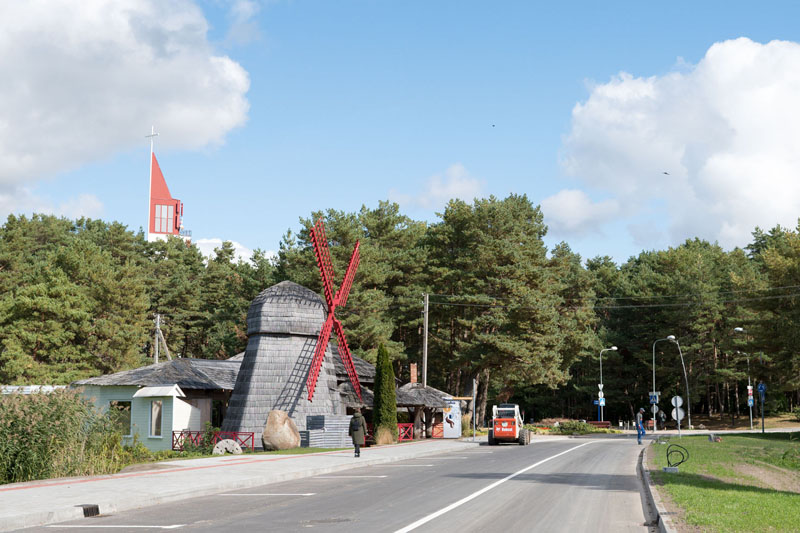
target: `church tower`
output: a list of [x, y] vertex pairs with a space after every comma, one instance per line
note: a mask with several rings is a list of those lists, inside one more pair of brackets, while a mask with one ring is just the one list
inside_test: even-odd
[[153, 129], [147, 137], [151, 140], [150, 163], [149, 208], [148, 212], [147, 239], [149, 243], [158, 240], [165, 240], [170, 235], [184, 238], [188, 245], [191, 240], [191, 232], [182, 227], [183, 209], [183, 203], [179, 200], [172, 197], [153, 150], [153, 138], [158, 135]]

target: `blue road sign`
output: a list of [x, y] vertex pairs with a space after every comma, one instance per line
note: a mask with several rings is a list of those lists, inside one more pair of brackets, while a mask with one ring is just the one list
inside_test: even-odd
[[754, 405], [754, 401], [752, 397], [749, 397], [748, 400], [748, 406], [752, 407]]
[[599, 405], [599, 400], [594, 400], [593, 403], [595, 405]]
[[651, 395], [649, 396], [650, 400], [650, 404], [657, 404], [658, 402], [658, 396], [656, 395]]
[[601, 406], [605, 406], [605, 398], [601, 398], [600, 400], [599, 398], [599, 405]]
[[758, 385], [757, 389], [759, 393], [761, 401], [763, 402], [765, 398], [766, 386], [763, 382]]

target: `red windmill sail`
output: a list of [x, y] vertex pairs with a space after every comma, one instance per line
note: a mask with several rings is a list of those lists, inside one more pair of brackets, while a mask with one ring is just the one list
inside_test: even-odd
[[360, 385], [351, 355], [349, 350], [341, 323], [335, 316], [335, 309], [346, 304], [350, 289], [360, 260], [359, 251], [359, 242], [357, 241], [341, 285], [334, 295], [333, 289], [334, 273], [323, 223], [321, 217], [311, 229], [311, 238], [322, 280], [324, 296], [328, 307], [328, 315], [320, 331], [316, 348], [307, 380], [308, 400], [312, 401], [316, 384], [332, 330], [335, 330], [338, 340], [338, 351], [356, 393], [360, 400], [362, 399]]

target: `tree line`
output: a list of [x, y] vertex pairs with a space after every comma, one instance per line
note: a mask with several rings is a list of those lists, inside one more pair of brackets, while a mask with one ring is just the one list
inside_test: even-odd
[[673, 334], [680, 345], [666, 341], [655, 343], [656, 387], [665, 399], [686, 389], [680, 356], [684, 359], [694, 413], [734, 416], [746, 413], [747, 379], [768, 384], [767, 406], [770, 411], [790, 410], [800, 404], [800, 305], [800, 234], [796, 228], [754, 229], [752, 242], [744, 249], [728, 250], [696, 238], [668, 250], [645, 251], [619, 265], [607, 256], [584, 260], [563, 242], [548, 250], [543, 240], [547, 230], [540, 208], [523, 195], [513, 196], [449, 202], [434, 224], [411, 220], [389, 201], [351, 213], [329, 209], [300, 219], [298, 229], [285, 232], [276, 258], [257, 250], [248, 261], [236, 261], [231, 243], [224, 243], [210, 260], [178, 239], [150, 243], [121, 224], [85, 219], [73, 221], [49, 216], [10, 216], [0, 231], [0, 383], [59, 383], [148, 364], [153, 353], [153, 314], [160, 313], [170, 351], [184, 357], [227, 358], [245, 349], [247, 305], [260, 291], [280, 281], [291, 280], [322, 293], [308, 228], [316, 218], [324, 218], [338, 285], [357, 239], [361, 242], [361, 262], [346, 307], [338, 311], [353, 353], [375, 363], [379, 345], [384, 344], [398, 377], [408, 380], [409, 363], [422, 361], [422, 294], [430, 294], [428, 384], [455, 395], [468, 395], [477, 381], [479, 417], [491, 402], [519, 402], [530, 419], [551, 416], [589, 418], [595, 415], [600, 349], [618, 346], [602, 355], [607, 419], [630, 418], [652, 389], [653, 342]]

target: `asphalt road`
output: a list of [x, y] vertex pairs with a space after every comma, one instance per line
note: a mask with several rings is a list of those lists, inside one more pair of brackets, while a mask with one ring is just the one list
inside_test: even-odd
[[448, 532], [494, 531], [609, 531], [647, 531], [635, 461], [641, 448], [633, 438], [575, 438], [524, 445], [483, 446], [457, 454], [442, 454], [394, 463], [357, 468], [334, 474], [269, 485], [207, 497], [25, 530], [51, 533], [59, 531], [141, 531], [169, 529], [194, 532], [287, 531], [315, 530], [326, 531], [425, 531]]

